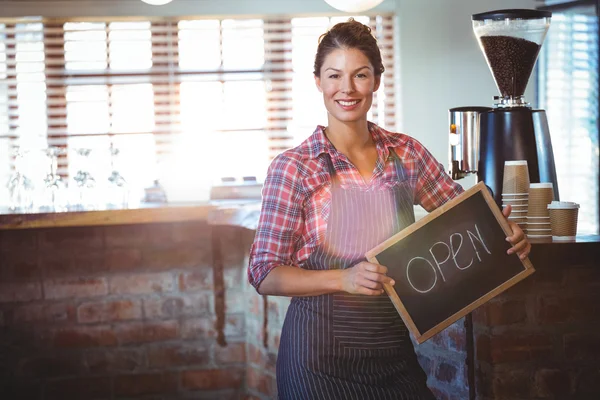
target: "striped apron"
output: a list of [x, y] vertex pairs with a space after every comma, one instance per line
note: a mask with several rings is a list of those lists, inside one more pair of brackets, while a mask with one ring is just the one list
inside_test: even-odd
[[[418, 363], [408, 331], [387, 295], [375, 296], [355, 295], [341, 292], [316, 296], [292, 298], [282, 330], [276, 370], [278, 395], [281, 400], [344, 399], [403, 399], [409, 400], [435, 399], [426, 385], [426, 376]], [[344, 189], [339, 185], [331, 159], [327, 156], [332, 181], [330, 214], [324, 241], [300, 267], [313, 270], [348, 268], [363, 260], [367, 251], [415, 221], [413, 207], [413, 191], [398, 157], [392, 150], [390, 154], [401, 181], [391, 189], [365, 192], [358, 189]]]

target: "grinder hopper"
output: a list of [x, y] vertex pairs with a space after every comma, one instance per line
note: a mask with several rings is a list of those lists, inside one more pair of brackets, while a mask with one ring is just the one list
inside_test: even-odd
[[521, 9], [511, 9], [509, 10], [500, 10], [473, 15], [473, 29], [486, 60], [491, 71], [500, 94], [501, 95], [494, 98], [499, 101], [497, 107], [528, 106], [523, 97], [529, 79], [550, 24], [551, 13], [545, 11]]

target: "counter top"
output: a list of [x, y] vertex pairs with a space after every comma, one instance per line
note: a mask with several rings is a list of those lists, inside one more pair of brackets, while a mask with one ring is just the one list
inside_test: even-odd
[[11, 211], [6, 208], [0, 210], [0, 230], [93, 226], [121, 225], [187, 221], [206, 221], [210, 224], [217, 225], [233, 225], [240, 226], [250, 229], [255, 229], [260, 211], [260, 201], [254, 200], [220, 200], [195, 203], [142, 203], [135, 207], [123, 208], [111, 208], [99, 210], [72, 210], [60, 212], [37, 212], [25, 213], [17, 211]]

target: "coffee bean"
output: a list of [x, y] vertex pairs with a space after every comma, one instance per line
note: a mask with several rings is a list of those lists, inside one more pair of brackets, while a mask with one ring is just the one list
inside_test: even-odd
[[541, 47], [536, 43], [524, 39], [505, 36], [482, 36], [480, 38], [483, 49], [497, 84], [503, 97], [510, 96], [515, 97], [523, 95]]

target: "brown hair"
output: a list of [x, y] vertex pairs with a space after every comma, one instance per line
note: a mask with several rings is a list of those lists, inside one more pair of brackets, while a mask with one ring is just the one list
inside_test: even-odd
[[314, 75], [320, 78], [320, 70], [326, 57], [333, 51], [337, 49], [358, 49], [367, 57], [374, 68], [375, 76], [379, 76], [383, 73], [385, 69], [383, 65], [380, 51], [376, 39], [371, 33], [371, 29], [367, 26], [351, 18], [346, 22], [339, 23], [335, 25], [327, 32], [319, 37], [319, 43], [314, 63]]

